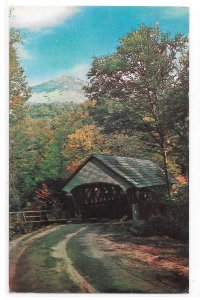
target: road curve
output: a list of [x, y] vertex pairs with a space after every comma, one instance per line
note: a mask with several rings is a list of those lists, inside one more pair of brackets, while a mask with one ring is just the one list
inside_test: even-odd
[[187, 291], [188, 285], [186, 278], [188, 266], [186, 257], [179, 254], [183, 252], [185, 246], [179, 242], [163, 237], [152, 237], [146, 238], [134, 237], [127, 233], [122, 224], [106, 223], [80, 224], [54, 225], [46, 227], [10, 242], [10, 264], [9, 268], [10, 292], [80, 293], [182, 293]]
[[14, 291], [15, 280], [16, 276], [16, 272], [17, 266], [19, 259], [30, 245], [31, 245], [31, 243], [38, 239], [42, 238], [42, 237], [63, 227], [65, 225], [59, 225], [57, 226], [49, 226], [44, 229], [44, 228], [41, 229], [35, 232], [26, 234], [23, 236], [17, 239], [10, 242], [9, 249], [9, 289], [11, 292]]
[[[75, 269], [68, 255], [66, 250], [68, 241], [87, 228], [88, 227], [84, 227], [73, 233], [69, 234], [67, 234], [65, 238], [59, 242], [56, 246], [52, 247], [53, 251], [51, 255], [55, 258], [59, 258], [62, 259], [62, 265], [64, 262], [66, 270], [66, 271], [70, 277], [73, 282], [78, 285], [83, 293], [95, 293], [98, 291]], [[61, 262], [57, 262], [57, 270], [59, 271]]]

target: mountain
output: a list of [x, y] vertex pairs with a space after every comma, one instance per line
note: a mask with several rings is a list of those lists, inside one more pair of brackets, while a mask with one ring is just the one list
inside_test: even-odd
[[87, 85], [85, 84], [87, 83], [82, 80], [77, 78], [75, 78], [68, 76], [63, 76], [58, 78], [57, 78], [32, 87], [32, 95], [28, 101], [26, 102], [30, 105], [32, 105], [40, 103], [46, 103], [46, 104], [54, 102], [60, 103], [67, 102], [81, 103], [88, 99], [84, 96], [83, 86]]

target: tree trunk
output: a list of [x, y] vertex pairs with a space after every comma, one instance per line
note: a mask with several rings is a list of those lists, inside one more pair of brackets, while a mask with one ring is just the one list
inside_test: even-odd
[[170, 199], [171, 197], [171, 192], [170, 187], [169, 176], [167, 164], [167, 159], [164, 143], [163, 137], [161, 134], [161, 148], [163, 160], [163, 167], [165, 175], [166, 185], [167, 192], [169, 196]]

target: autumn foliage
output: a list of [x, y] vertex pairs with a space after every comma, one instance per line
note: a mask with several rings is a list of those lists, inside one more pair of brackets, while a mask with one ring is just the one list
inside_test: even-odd
[[27, 207], [27, 203], [37, 203], [42, 207], [48, 207], [49, 203], [53, 204], [49, 189], [45, 184], [48, 180], [55, 181], [68, 177], [90, 154], [109, 154], [134, 157], [144, 159], [150, 159], [163, 167], [163, 162], [167, 176], [168, 170], [179, 177], [181, 183], [185, 182], [181, 176], [187, 176], [188, 168], [188, 71], [189, 66], [187, 37], [180, 35], [170, 38], [168, 34], [163, 34], [158, 26], [154, 28], [141, 26], [139, 30], [135, 30], [119, 41], [120, 45], [116, 52], [108, 56], [94, 58], [89, 74], [89, 84], [84, 88], [89, 100], [82, 104], [38, 104], [34, 106], [29, 106], [25, 104], [30, 95], [30, 89], [27, 84], [26, 77], [16, 50], [22, 39], [18, 32], [14, 30], [10, 31], [9, 77], [10, 129], [10, 209], [16, 211]]
[[100, 129], [94, 125], [85, 125], [76, 130], [75, 133], [68, 135], [68, 142], [66, 146], [66, 152], [71, 158], [72, 162], [68, 165], [67, 170], [71, 172], [75, 170], [81, 163], [85, 158], [91, 154], [103, 153], [107, 154], [110, 153], [108, 142], [103, 134], [101, 134]]

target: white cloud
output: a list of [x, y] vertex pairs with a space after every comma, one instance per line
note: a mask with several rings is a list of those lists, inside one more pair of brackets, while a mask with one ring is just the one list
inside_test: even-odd
[[76, 65], [70, 69], [64, 71], [66, 72], [63, 72], [67, 75], [85, 80], [87, 79], [87, 74], [91, 66], [89, 66], [91, 65], [86, 63], [83, 63]]
[[21, 45], [17, 47], [17, 53], [20, 58], [20, 59], [27, 60], [33, 59], [33, 57], [30, 52], [26, 50], [23, 46], [22, 47]]
[[187, 16], [189, 12], [189, 9], [186, 7], [167, 7], [169, 8], [164, 8], [166, 9], [162, 11], [162, 17], [165, 18], [175, 18]]
[[18, 28], [25, 28], [30, 30], [31, 31], [37, 31], [44, 28], [49, 28], [61, 23], [65, 20], [69, 18], [73, 15], [79, 12], [80, 8], [78, 7], [57, 7], [51, 6], [47, 7], [41, 6], [16, 6], [18, 7], [14, 7], [10, 21], [10, 25], [13, 27]]

